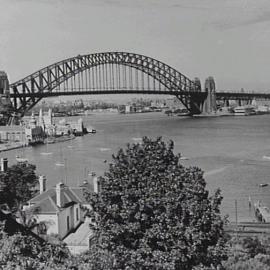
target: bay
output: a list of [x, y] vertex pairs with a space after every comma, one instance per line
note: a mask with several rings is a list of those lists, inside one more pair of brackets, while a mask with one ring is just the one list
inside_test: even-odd
[[[98, 175], [102, 175], [107, 170], [112, 154], [117, 152], [119, 148], [123, 147], [128, 143], [138, 143], [143, 136], [157, 137], [162, 136], [166, 141], [173, 140], [175, 144], [175, 153], [180, 153], [189, 159], [180, 161], [186, 166], [198, 166], [203, 170], [207, 184], [207, 188], [211, 194], [219, 187], [224, 198], [222, 204], [222, 215], [228, 214], [230, 220], [235, 220], [235, 200], [237, 200], [238, 221], [249, 221], [254, 220], [254, 210], [249, 208], [249, 197], [253, 203], [259, 200], [270, 206], [270, 187], [260, 187], [260, 183], [270, 183], [270, 161], [262, 157], [270, 154], [270, 115], [261, 115], [245, 117], [200, 117], [194, 118], [173, 116], [169, 117], [162, 113], [131, 114], [127, 115], [103, 113], [105, 114], [93, 114], [82, 118], [86, 126], [91, 125], [97, 130], [97, 134], [90, 134], [65, 142], [24, 148], [1, 153], [0, 157], [7, 157], [10, 164], [14, 164], [16, 155], [21, 155], [37, 166], [37, 173], [45, 175], [47, 179], [47, 187], [50, 187], [61, 181], [73, 186], [80, 184], [85, 179], [90, 179], [92, 170]], [[67, 121], [74, 121], [79, 117], [67, 118]], [[65, 162], [67, 167], [56, 165]], [[50, 156], [41, 154], [45, 152], [51, 152]]]

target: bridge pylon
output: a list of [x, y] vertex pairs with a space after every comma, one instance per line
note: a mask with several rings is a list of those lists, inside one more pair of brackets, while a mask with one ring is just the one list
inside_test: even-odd
[[205, 91], [207, 95], [206, 99], [203, 106], [203, 113], [214, 113], [217, 111], [216, 98], [216, 87], [214, 79], [212, 76], [209, 76], [205, 81]]

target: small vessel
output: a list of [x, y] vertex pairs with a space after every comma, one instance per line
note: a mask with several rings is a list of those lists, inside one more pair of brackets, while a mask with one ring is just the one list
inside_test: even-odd
[[87, 174], [90, 176], [95, 176], [97, 174], [95, 172], [91, 172]]
[[51, 137], [49, 137], [45, 139], [45, 143], [47, 144], [51, 144], [55, 143], [55, 139]]
[[270, 156], [264, 155], [263, 158], [264, 159], [270, 160]]
[[178, 159], [183, 160], [189, 160], [189, 158], [184, 156], [182, 156]]
[[58, 142], [63, 142], [75, 139], [75, 135], [73, 134], [69, 134], [71, 135], [65, 135], [57, 137], [55, 137], [53, 138], [55, 143]]
[[112, 149], [110, 148], [100, 148], [101, 153], [102, 152], [106, 151], [110, 151]]
[[51, 155], [53, 153], [51, 152], [42, 152], [39, 154], [47, 156], [45, 155]]
[[256, 114], [255, 109], [253, 107], [249, 106], [240, 106], [236, 107], [232, 110], [234, 110], [234, 115], [239, 116], [245, 116], [252, 115]]
[[64, 167], [65, 165], [66, 164], [62, 163], [58, 162], [60, 163], [55, 163], [56, 166], [60, 166]]
[[138, 137], [133, 137], [132, 140], [135, 141], [141, 142], [142, 140], [142, 138]]
[[259, 184], [260, 187], [264, 187], [270, 185], [267, 183], [263, 183]]
[[16, 157], [16, 161], [20, 163], [24, 163], [28, 162], [28, 159], [26, 158], [20, 157], [22, 156], [17, 155]]
[[96, 133], [96, 129], [94, 129], [94, 128], [89, 126], [89, 127], [86, 128], [86, 133], [90, 133], [95, 134]]

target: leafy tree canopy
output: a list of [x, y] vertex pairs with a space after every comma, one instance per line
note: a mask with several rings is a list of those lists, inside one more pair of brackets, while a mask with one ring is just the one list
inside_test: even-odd
[[30, 270], [34, 270], [57, 269], [57, 267], [63, 266], [66, 261], [70, 256], [68, 249], [62, 244], [51, 244], [47, 242], [41, 243], [36, 239], [31, 236], [27, 235], [15, 234], [11, 236], [5, 235], [7, 234], [2, 234], [0, 241], [0, 269], [11, 270], [23, 269]]
[[33, 197], [35, 193], [35, 188], [38, 182], [37, 177], [35, 173], [35, 169], [36, 169], [35, 165], [29, 164], [19, 163], [8, 168], [6, 172], [0, 172], [0, 203], [7, 203], [11, 209], [17, 210], [19, 207], [19, 205], [24, 203]]
[[230, 269], [239, 270], [262, 270], [260, 269], [266, 270], [270, 270], [270, 238], [264, 235], [260, 237], [240, 237], [232, 238], [229, 242], [231, 247], [228, 254], [228, 260], [224, 261], [223, 266], [225, 270], [232, 270]]
[[167, 144], [160, 138], [153, 140], [145, 136], [140, 144], [128, 144], [125, 150], [121, 149], [114, 156], [107, 173], [99, 180], [101, 192], [93, 196], [88, 193], [88, 197], [93, 207], [93, 218], [95, 222], [95, 229], [98, 248], [105, 254], [109, 254], [113, 261], [110, 265], [103, 264], [99, 269], [130, 269], [180, 270], [191, 269], [195, 266], [217, 266], [226, 257], [226, 253], [223, 226], [224, 222], [220, 215], [219, 209], [222, 198], [219, 190], [211, 197], [205, 188], [206, 184], [201, 170], [196, 167], [186, 168], [179, 163], [180, 156], [173, 153], [174, 145], [172, 141]]

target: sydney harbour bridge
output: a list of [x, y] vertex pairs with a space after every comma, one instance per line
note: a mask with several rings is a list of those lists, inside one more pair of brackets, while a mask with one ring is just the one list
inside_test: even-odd
[[211, 108], [216, 106], [216, 100], [237, 100], [270, 99], [270, 94], [260, 93], [250, 93], [222, 91], [222, 92], [215, 91], [215, 85], [212, 77], [209, 77], [205, 89], [202, 89], [199, 79], [192, 80], [172, 67], [164, 63], [153, 58], [138, 54], [125, 52], [105, 52], [81, 55], [60, 61], [36, 71], [28, 76], [9, 85], [9, 96], [13, 112], [20, 116], [32, 108], [43, 98], [47, 97], [67, 95], [126, 94], [145, 94], [172, 95], [177, 97], [192, 115], [211, 110]]

